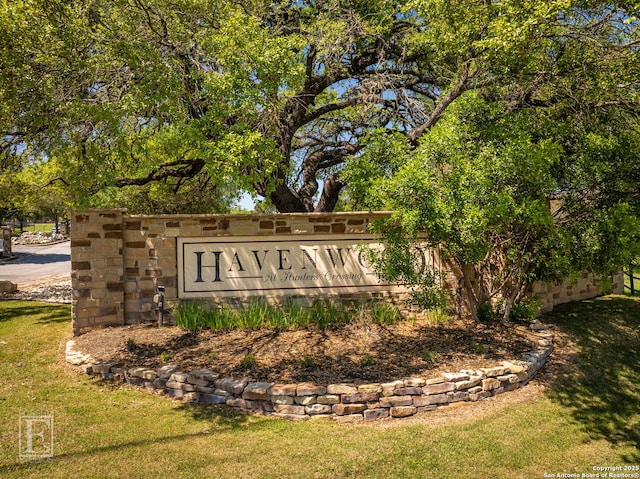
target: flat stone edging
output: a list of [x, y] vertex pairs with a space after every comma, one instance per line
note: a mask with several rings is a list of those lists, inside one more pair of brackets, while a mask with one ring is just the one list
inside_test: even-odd
[[55, 245], [67, 242], [71, 242], [69, 238], [64, 238], [66, 239], [62, 239], [44, 243], [13, 243], [12, 241], [12, 246], [27, 247], [25, 248], [36, 247], [43, 247], [48, 246]]
[[186, 402], [222, 405], [241, 410], [294, 420], [327, 418], [342, 422], [358, 422], [407, 417], [461, 401], [473, 402], [518, 389], [528, 383], [547, 362], [553, 350], [553, 334], [546, 331], [546, 327], [540, 326], [538, 333], [539, 348], [522, 354], [522, 360], [504, 361], [495, 367], [444, 373], [439, 378], [427, 379], [415, 377], [388, 382], [364, 384], [344, 383], [321, 386], [310, 383], [284, 384], [268, 382], [250, 382], [245, 379], [222, 378], [214, 371], [206, 369], [182, 372], [177, 365], [166, 365], [157, 370], [142, 367], [124, 368], [122, 364], [111, 362], [95, 362], [91, 356], [77, 351], [73, 339], [66, 343], [66, 361], [81, 368], [87, 374], [130, 384], [159, 392]]

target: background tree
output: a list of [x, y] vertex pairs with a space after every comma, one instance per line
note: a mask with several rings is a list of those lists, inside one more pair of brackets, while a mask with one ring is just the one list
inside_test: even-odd
[[[402, 136], [382, 135], [382, 149], [371, 149], [351, 164], [346, 174], [352, 176], [362, 203], [373, 209], [389, 209], [395, 212], [393, 218], [377, 225], [377, 231], [387, 244], [386, 251], [374, 255], [379, 270], [387, 279], [403, 281], [413, 286], [425, 306], [431, 306], [442, 293], [437, 271], [417, 272], [409, 250], [423, 244], [439, 249], [444, 260], [463, 283], [464, 301], [474, 317], [497, 309], [505, 320], [509, 318], [513, 304], [527, 301], [529, 285], [534, 281], [555, 281], [590, 271], [607, 276], [631, 260], [640, 249], [640, 229], [636, 179], [613, 172], [617, 165], [626, 166], [636, 153], [633, 147], [640, 137], [635, 130], [620, 131], [613, 141], [608, 132], [610, 124], [592, 124], [584, 132], [573, 128], [572, 118], [560, 118], [538, 110], [508, 110], [503, 102], [490, 101], [475, 93], [467, 93], [446, 114], [440, 122], [426, 133], [417, 149], [410, 150]], [[389, 169], [372, 172], [367, 153], [394, 151]], [[362, 175], [375, 179], [363, 183]]]
[[427, 292], [437, 283], [433, 277], [415, 277], [408, 252], [422, 232], [433, 247], [440, 247], [464, 283], [465, 299], [474, 317], [482, 309], [499, 307], [504, 319], [508, 318], [513, 303], [524, 299], [528, 284], [534, 280], [548, 281], [587, 271], [609, 274], [632, 256], [638, 245], [638, 106], [638, 63], [634, 61], [639, 43], [637, 5], [628, 3], [573, 2], [462, 4], [435, 1], [413, 3], [421, 18], [450, 18], [438, 28], [416, 34], [426, 47], [441, 45], [440, 52], [458, 52], [459, 78], [432, 111], [441, 113], [423, 128], [371, 135], [369, 149], [351, 160], [343, 174], [350, 186], [348, 201], [357, 207], [396, 210], [395, 219], [379, 228], [389, 244], [378, 266], [387, 277], [408, 281], [419, 287], [424, 300], [433, 299]]

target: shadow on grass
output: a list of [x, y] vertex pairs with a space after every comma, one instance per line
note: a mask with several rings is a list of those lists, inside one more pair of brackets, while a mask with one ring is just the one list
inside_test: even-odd
[[96, 456], [105, 453], [123, 451], [129, 451], [134, 448], [142, 448], [165, 444], [169, 445], [174, 444], [174, 448], [184, 447], [183, 441], [203, 437], [213, 437], [217, 434], [224, 433], [230, 430], [236, 430], [250, 423], [252, 428], [266, 426], [268, 419], [254, 417], [233, 411], [194, 404], [182, 404], [175, 408], [178, 411], [183, 411], [190, 415], [196, 420], [202, 422], [203, 429], [199, 432], [169, 435], [162, 437], [151, 437], [144, 439], [126, 441], [119, 443], [96, 447], [88, 447], [83, 451], [54, 454], [53, 458], [39, 461], [16, 462], [12, 464], [0, 465], [0, 478], [11, 472], [17, 472], [23, 470], [32, 471], [41, 464], [78, 458]]
[[[611, 296], [593, 300], [559, 306], [542, 320], [555, 324], [561, 332], [568, 334], [573, 352], [567, 359], [567, 363], [555, 379], [549, 396], [553, 400], [570, 409], [572, 416], [594, 440], [605, 439], [610, 443], [625, 446], [633, 446], [640, 451], [640, 299], [620, 296]], [[636, 452], [623, 458], [630, 462], [640, 462], [640, 452]]]
[[197, 437], [206, 436], [210, 434], [209, 431], [187, 434], [181, 434], [158, 438], [151, 438], [137, 441], [133, 441], [99, 447], [90, 448], [84, 451], [56, 454], [50, 459], [37, 460], [20, 462], [0, 466], [0, 478], [6, 474], [23, 470], [34, 472], [34, 468], [37, 468], [39, 464], [46, 464], [52, 461], [54, 462], [73, 458], [88, 457], [114, 451], [127, 450], [134, 448], [163, 444], [178, 443], [182, 441]]
[[190, 415], [194, 420], [207, 423], [218, 431], [223, 430], [234, 430], [249, 425], [253, 427], [267, 423], [270, 419], [253, 416], [245, 412], [233, 410], [225, 406], [218, 406], [214, 407], [210, 405], [191, 403], [180, 404], [176, 409]]
[[65, 305], [8, 300], [9, 301], [0, 301], [0, 322], [23, 318], [33, 320], [38, 324], [63, 323], [71, 321], [70, 306]]

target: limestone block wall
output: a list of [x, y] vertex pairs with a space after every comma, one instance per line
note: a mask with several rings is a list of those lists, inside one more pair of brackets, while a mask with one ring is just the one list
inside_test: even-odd
[[124, 208], [111, 210], [90, 210], [73, 215], [70, 234], [71, 238], [72, 319], [74, 331], [79, 333], [82, 329], [124, 324], [123, 231]]
[[578, 278], [574, 280], [568, 279], [561, 282], [551, 283], [535, 282], [531, 287], [531, 294], [538, 297], [540, 299], [542, 307], [541, 312], [547, 312], [553, 310], [554, 306], [568, 302], [589, 299], [609, 293], [623, 294], [624, 290], [624, 276], [622, 270], [609, 278], [604, 278], [598, 277], [590, 273], [584, 273]]
[[[76, 335], [88, 329], [107, 326], [131, 324], [155, 320], [155, 305], [152, 301], [158, 286], [164, 286], [167, 305], [178, 300], [177, 242], [179, 237], [196, 237], [200, 238], [246, 236], [256, 237], [291, 236], [346, 234], [365, 237], [368, 233], [368, 226], [372, 221], [389, 216], [389, 212], [363, 212], [320, 214], [231, 215], [171, 215], [145, 216], [127, 215], [125, 209], [89, 209], [71, 213], [72, 303], [73, 330]], [[541, 298], [544, 312], [559, 303], [595, 297], [604, 293], [607, 285], [592, 276], [586, 275], [575, 281], [568, 280], [559, 284], [534, 284], [531, 292]], [[621, 294], [623, 285], [622, 274], [613, 277], [613, 292]], [[390, 300], [403, 299], [398, 292], [394, 292]], [[363, 293], [364, 296], [383, 295], [387, 293]], [[351, 293], [344, 296], [352, 298], [357, 295]]]
[[384, 212], [371, 213], [367, 212], [318, 214], [236, 215], [170, 215], [148, 216], [126, 215], [124, 209], [89, 209], [72, 213], [71, 242], [73, 302], [73, 328], [76, 335], [84, 330], [102, 326], [131, 324], [155, 320], [153, 297], [159, 285], [165, 287], [165, 297], [168, 304], [178, 300], [177, 281], [177, 237], [214, 237], [291, 235], [336, 234], [367, 235], [369, 222], [390, 215]]

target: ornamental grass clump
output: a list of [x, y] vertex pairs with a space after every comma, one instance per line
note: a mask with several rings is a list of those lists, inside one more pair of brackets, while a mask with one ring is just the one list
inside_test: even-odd
[[201, 303], [187, 301], [182, 303], [174, 310], [173, 314], [177, 325], [182, 328], [191, 331], [202, 329], [205, 327], [205, 308]]
[[254, 330], [264, 328], [279, 330], [291, 330], [313, 326], [323, 329], [348, 324], [355, 321], [379, 324], [390, 324], [402, 319], [401, 314], [395, 306], [387, 304], [374, 302], [359, 303], [349, 306], [329, 301], [317, 300], [310, 307], [290, 302], [280, 305], [271, 305], [264, 302], [255, 301], [244, 307], [235, 309], [225, 305], [220, 306], [210, 305], [199, 302], [183, 302], [174, 309], [174, 317], [177, 325], [183, 329], [192, 330], [210, 329], [216, 331], [229, 331], [235, 329]]

